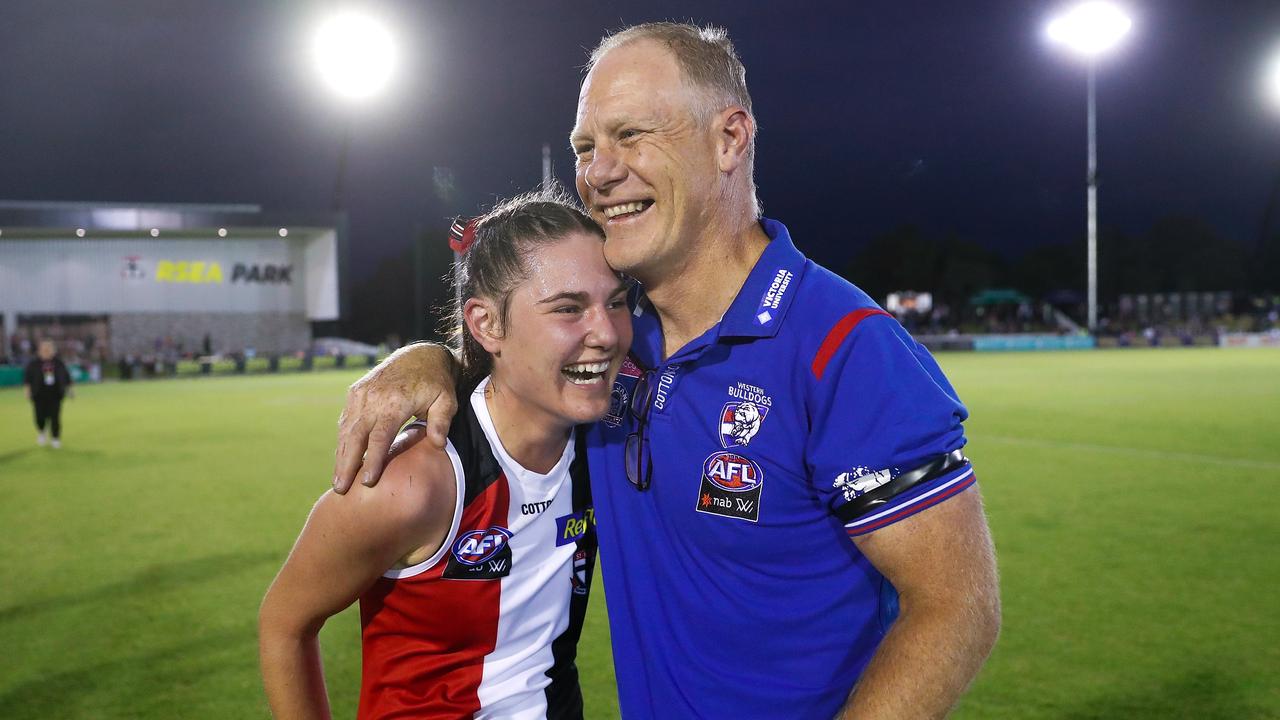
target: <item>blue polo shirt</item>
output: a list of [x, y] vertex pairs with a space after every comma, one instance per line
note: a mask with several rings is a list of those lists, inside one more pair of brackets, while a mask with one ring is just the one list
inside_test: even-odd
[[[720, 323], [664, 361], [659, 318], [643, 298], [636, 300], [632, 355], [615, 384], [611, 411], [589, 430], [589, 460], [621, 709], [624, 718], [822, 718], [836, 714], [897, 614], [897, 594], [849, 538], [874, 531], [956, 495], [975, 481], [967, 462], [885, 501], [855, 519], [843, 512], [868, 491], [963, 446], [966, 410], [928, 352], [861, 290], [802, 256], [781, 223], [761, 220], [771, 241]], [[646, 432], [650, 442], [651, 487], [641, 492], [627, 480], [623, 446], [637, 423], [626, 408], [643, 374], [653, 388]]]

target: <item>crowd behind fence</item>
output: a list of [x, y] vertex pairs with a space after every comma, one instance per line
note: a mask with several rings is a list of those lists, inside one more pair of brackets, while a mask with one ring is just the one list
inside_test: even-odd
[[[0, 375], [0, 384], [13, 384], [11, 376], [34, 357], [39, 340], [53, 340], [63, 361], [72, 367], [78, 380], [133, 379], [311, 371], [329, 368], [370, 367], [398, 344], [374, 346], [337, 338], [317, 338], [309, 348], [287, 353], [258, 354], [253, 348], [223, 349], [207, 334], [199, 338], [155, 337], [151, 352], [109, 357], [105, 322], [59, 322], [20, 326], [0, 343], [0, 368], [10, 368]], [[1244, 296], [1227, 292], [1123, 294], [1113, 303], [1105, 304], [1091, 347], [1118, 347], [1220, 345], [1224, 336], [1241, 333], [1280, 334], [1280, 295]], [[984, 336], [1073, 336], [1087, 334], [1073, 318], [1083, 317], [1083, 307], [1029, 301], [957, 308], [941, 303], [931, 306], [927, 312], [907, 311], [895, 314], [906, 328], [932, 348], [944, 350], [973, 347], [972, 339]]]
[[310, 348], [287, 353], [260, 354], [251, 348], [222, 352], [215, 351], [209, 338], [192, 343], [157, 337], [154, 352], [110, 358], [105, 351], [106, 345], [95, 333], [80, 334], [64, 330], [45, 334], [22, 328], [6, 338], [0, 356], [0, 386], [21, 383], [21, 368], [34, 358], [40, 340], [49, 339], [53, 341], [59, 355], [72, 371], [74, 380], [95, 382], [105, 379], [133, 380], [221, 375], [303, 372], [326, 369], [371, 367], [389, 351], [386, 347], [376, 347], [348, 341], [318, 340]]
[[[1267, 333], [1280, 329], [1280, 295], [1240, 296], [1228, 292], [1206, 293], [1123, 294], [1114, 302], [1103, 305], [1095, 335], [1102, 346], [1111, 346], [1216, 344], [1219, 337], [1228, 333]], [[933, 305], [928, 312], [901, 311], [895, 315], [913, 334], [933, 337], [1028, 334], [1051, 334], [1068, 335], [1081, 333], [1086, 310], [1083, 304], [1028, 301], [956, 308], [944, 303]]]

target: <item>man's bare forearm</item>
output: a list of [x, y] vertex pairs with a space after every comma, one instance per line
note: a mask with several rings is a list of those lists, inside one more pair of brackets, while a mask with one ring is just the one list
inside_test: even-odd
[[861, 676], [841, 717], [850, 720], [945, 717], [975, 677], [993, 647], [999, 632], [1001, 611], [995, 551], [976, 485], [940, 505], [855, 540], [859, 548], [898, 590], [901, 613]]
[[910, 598], [902, 597], [902, 612], [867, 667], [840, 718], [845, 720], [941, 718], [946, 716], [975, 677], [995, 644], [1000, 624], [1000, 606], [997, 592], [981, 592], [967, 602], [913, 606]]

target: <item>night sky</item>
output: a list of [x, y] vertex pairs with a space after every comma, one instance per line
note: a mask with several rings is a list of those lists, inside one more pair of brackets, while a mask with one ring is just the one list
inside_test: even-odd
[[[418, 228], [436, 229], [444, 243], [448, 216], [479, 211], [498, 197], [533, 188], [540, 181], [542, 142], [551, 142], [557, 178], [572, 183], [572, 158], [567, 144], [584, 57], [603, 31], [658, 18], [727, 26], [743, 57], [760, 127], [756, 176], [767, 215], [787, 222], [803, 251], [838, 269], [870, 238], [905, 223], [969, 239], [1012, 255], [1037, 244], [1082, 239], [1085, 213], [1085, 74], [1082, 64], [1046, 44], [1042, 30], [1053, 4], [1023, 1], [806, 3], [802, 2], [406, 2], [369, 4], [391, 18], [404, 56], [396, 83], [380, 101], [353, 111], [334, 99], [315, 81], [305, 42], [326, 4], [253, 1], [228, 2], [3, 0], [0, 4], [0, 199], [257, 204], [276, 210], [325, 210], [330, 206], [344, 125], [353, 130], [345, 203], [352, 225], [352, 269], [357, 280], [405, 248]], [[1098, 78], [1101, 225], [1142, 233], [1160, 216], [1196, 216], [1227, 237], [1252, 244], [1280, 165], [1280, 114], [1264, 106], [1259, 88], [1263, 62], [1280, 44], [1280, 2], [1244, 0], [1130, 2], [1136, 26], [1124, 48], [1104, 62]]]

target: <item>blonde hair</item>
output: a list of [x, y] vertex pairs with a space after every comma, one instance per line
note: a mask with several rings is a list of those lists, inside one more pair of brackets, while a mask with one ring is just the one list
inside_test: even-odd
[[606, 53], [614, 49], [640, 41], [652, 41], [662, 44], [674, 57], [687, 83], [700, 92], [697, 106], [692, 109], [694, 116], [704, 127], [715, 114], [732, 105], [738, 105], [745, 109], [755, 128], [747, 149], [747, 177], [751, 187], [752, 212], [759, 218], [760, 206], [754, 181], [755, 142], [758, 131], [746, 82], [746, 71], [725, 29], [714, 25], [699, 27], [691, 24], [670, 22], [654, 22], [632, 26], [605, 36], [591, 53], [585, 69], [588, 74]]

